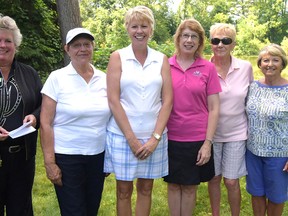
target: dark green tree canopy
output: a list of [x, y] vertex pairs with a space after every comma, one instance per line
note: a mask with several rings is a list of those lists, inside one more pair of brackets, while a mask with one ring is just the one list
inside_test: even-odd
[[[234, 55], [257, 55], [260, 49], [265, 45], [269, 43], [276, 43], [282, 45], [286, 52], [288, 52], [288, 27], [287, 0], [257, 0], [251, 1], [245, 0], [220, 0], [216, 1], [208, 0], [173, 0], [180, 1], [178, 11], [171, 7], [172, 0], [79, 0], [81, 18], [82, 26], [89, 29], [94, 35], [96, 44], [93, 61], [96, 67], [105, 71], [107, 66], [110, 53], [113, 51], [129, 44], [129, 42], [123, 21], [124, 15], [128, 8], [138, 5], [143, 5], [147, 6], [153, 10], [156, 22], [156, 27], [153, 37], [150, 42], [150, 46], [163, 52], [168, 56], [172, 55], [174, 51], [173, 36], [181, 20], [192, 17], [198, 20], [202, 25], [205, 30], [207, 39], [205, 45], [204, 54], [209, 55], [211, 54], [210, 44], [208, 39], [210, 26], [218, 22], [224, 22], [234, 24], [237, 30], [237, 45], [234, 51]], [[31, 65], [40, 72], [44, 79], [51, 71], [63, 66], [63, 51], [59, 23], [59, 18], [56, 5], [56, 0], [0, 0], [1, 6], [0, 12], [4, 15], [8, 15], [15, 19], [23, 35], [23, 42], [17, 57], [21, 61]], [[57, 3], [62, 5], [63, 1], [60, 0]]]
[[1, 10], [0, 8], [0, 13], [11, 17], [15, 20], [23, 36], [23, 40], [16, 58], [22, 62], [31, 65], [38, 71], [44, 80], [47, 74], [62, 64], [63, 59], [61, 42], [57, 20], [56, 6], [55, 1], [51, 0], [0, 0]]

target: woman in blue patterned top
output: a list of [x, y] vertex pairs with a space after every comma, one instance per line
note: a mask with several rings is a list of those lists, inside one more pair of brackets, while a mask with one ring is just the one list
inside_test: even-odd
[[283, 211], [285, 201], [288, 201], [288, 80], [282, 77], [281, 71], [287, 66], [287, 56], [281, 47], [275, 44], [271, 44], [261, 49], [257, 62], [258, 67], [260, 68], [264, 76], [264, 78], [254, 82], [250, 85], [246, 109], [248, 117], [248, 137], [246, 157], [246, 163], [248, 174], [246, 179], [247, 183], [247, 190], [252, 196], [252, 204], [254, 215], [264, 216], [266, 214], [272, 216], [281, 216]]

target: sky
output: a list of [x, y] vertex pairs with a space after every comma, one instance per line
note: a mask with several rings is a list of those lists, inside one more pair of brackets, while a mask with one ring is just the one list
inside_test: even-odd
[[173, 2], [171, 7], [174, 12], [176, 12], [181, 1], [182, 0], [170, 0]]

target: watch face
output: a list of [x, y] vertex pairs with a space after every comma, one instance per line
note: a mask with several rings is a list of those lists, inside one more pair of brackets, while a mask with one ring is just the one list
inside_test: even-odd
[[155, 133], [153, 134], [156, 139], [159, 140], [161, 139], [161, 136], [159, 134]]

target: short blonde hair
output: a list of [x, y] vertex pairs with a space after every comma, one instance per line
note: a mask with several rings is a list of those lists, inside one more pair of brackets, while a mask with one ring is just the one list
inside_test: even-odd
[[17, 51], [20, 45], [21, 45], [22, 39], [22, 35], [19, 28], [18, 27], [15, 21], [15, 20], [8, 16], [2, 16], [0, 13], [0, 29], [3, 29], [11, 31], [13, 34], [14, 43], [16, 47], [16, 49]]
[[226, 35], [230, 37], [234, 43], [235, 40], [236, 42], [236, 30], [234, 25], [225, 23], [217, 23], [213, 25], [210, 28], [210, 39], [212, 39], [213, 35], [218, 34], [216, 33], [221, 33]]
[[258, 68], [260, 68], [261, 64], [262, 57], [266, 54], [268, 54], [272, 56], [277, 56], [281, 58], [282, 60], [282, 66], [283, 66], [282, 70], [286, 68], [287, 64], [287, 56], [284, 50], [277, 44], [273, 44], [273, 43], [266, 46], [260, 51], [258, 56], [257, 63]]
[[132, 20], [142, 21], [146, 21], [148, 22], [150, 26], [152, 31], [150, 36], [152, 36], [155, 28], [155, 21], [153, 13], [151, 9], [145, 6], [137, 6], [133, 8], [132, 8], [127, 11], [124, 19], [126, 30], [127, 30], [129, 25]]
[[189, 19], [182, 21], [178, 27], [174, 36], [175, 53], [176, 55], [180, 55], [181, 54], [180, 47], [180, 38], [183, 32], [186, 28], [189, 28], [191, 30], [196, 32], [199, 36], [199, 46], [195, 53], [195, 57], [201, 57], [203, 52], [205, 39], [205, 32], [201, 24], [196, 20], [192, 18]]

